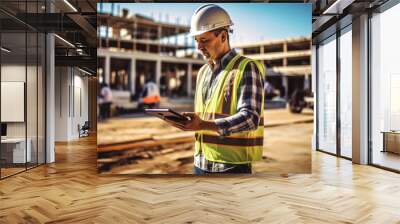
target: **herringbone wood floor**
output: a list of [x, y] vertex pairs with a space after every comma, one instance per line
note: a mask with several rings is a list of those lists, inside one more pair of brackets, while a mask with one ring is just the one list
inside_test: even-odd
[[170, 177], [98, 176], [96, 169], [96, 149], [95, 139], [91, 137], [78, 142], [57, 145], [57, 160], [55, 164], [40, 167], [7, 179], [0, 181], [0, 223], [165, 223], [374, 223], [400, 223], [400, 175], [372, 167], [353, 165], [348, 161], [318, 152], [313, 152], [313, 175], [265, 175], [234, 177]]

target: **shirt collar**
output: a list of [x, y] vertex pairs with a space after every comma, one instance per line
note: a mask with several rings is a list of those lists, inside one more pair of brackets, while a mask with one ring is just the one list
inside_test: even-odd
[[233, 49], [232, 49], [229, 51], [224, 55], [223, 55], [219, 61], [217, 61], [216, 65], [212, 66], [211, 64], [211, 68], [213, 68], [213, 70], [224, 68], [226, 67], [231, 60], [231, 59], [235, 57], [236, 53], [237, 52]]

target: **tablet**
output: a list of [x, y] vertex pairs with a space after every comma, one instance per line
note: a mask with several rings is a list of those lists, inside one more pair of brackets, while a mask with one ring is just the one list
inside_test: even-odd
[[171, 109], [165, 108], [167, 109], [145, 109], [145, 113], [155, 116], [156, 116], [164, 120], [167, 119], [174, 122], [179, 123], [185, 123], [185, 122], [190, 120], [189, 118], [184, 116], [179, 113], [174, 111]]

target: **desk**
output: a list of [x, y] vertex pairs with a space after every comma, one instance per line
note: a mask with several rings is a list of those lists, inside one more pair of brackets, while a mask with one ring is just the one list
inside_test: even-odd
[[[25, 138], [4, 138], [6, 139], [1, 139], [1, 147], [2, 152], [1, 152], [3, 159], [10, 163], [20, 163], [31, 162], [31, 145], [32, 143], [30, 138], [27, 138], [27, 142], [28, 142], [25, 155]], [[26, 160], [27, 157], [27, 162]]]
[[383, 148], [382, 152], [390, 152], [398, 154], [400, 154], [400, 131], [384, 131], [380, 132], [383, 133]]

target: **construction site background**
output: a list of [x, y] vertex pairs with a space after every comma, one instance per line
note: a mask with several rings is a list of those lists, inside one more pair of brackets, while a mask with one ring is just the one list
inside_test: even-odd
[[[189, 25], [180, 23], [179, 16], [176, 22], [158, 20], [144, 15], [130, 13], [128, 9], [121, 9], [116, 5], [109, 13], [99, 9], [97, 27], [98, 25], [98, 66], [99, 82], [107, 84], [112, 91], [111, 116], [117, 116], [143, 111], [139, 104], [144, 85], [150, 80], [158, 86], [161, 97], [160, 107], [171, 107], [180, 111], [192, 111], [193, 97], [196, 84], [197, 73], [201, 66], [206, 63], [196, 50], [194, 40], [186, 35], [190, 29]], [[275, 108], [286, 108], [289, 100], [297, 90], [305, 90], [307, 94], [311, 95], [311, 42], [310, 37], [290, 37], [280, 40], [266, 40], [231, 46], [245, 56], [261, 61], [267, 69], [267, 74], [265, 86], [266, 109]]]

